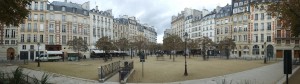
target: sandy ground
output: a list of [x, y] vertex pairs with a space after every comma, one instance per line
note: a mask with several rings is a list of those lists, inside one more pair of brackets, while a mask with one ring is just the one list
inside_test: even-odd
[[[289, 84], [299, 84], [300, 82], [300, 69], [298, 69], [289, 79], [289, 81], [288, 79]], [[284, 84], [286, 84], [285, 82]]]
[[[135, 72], [128, 81], [132, 83], [155, 83], [172, 82], [186, 80], [199, 79], [223, 75], [242, 71], [259, 67], [266, 65], [267, 64], [263, 64], [263, 60], [254, 60], [250, 61], [244, 60], [236, 60], [234, 59], [228, 60], [217, 58], [211, 58], [207, 61], [203, 61], [201, 57], [195, 57], [187, 58], [187, 66], [188, 76], [184, 76], [184, 56], [179, 56], [175, 58], [175, 62], [171, 59], [169, 59], [169, 56], [164, 56], [164, 61], [159, 61], [153, 56], [149, 56], [144, 63], [144, 75], [142, 78], [142, 64], [137, 57], [133, 59]], [[23, 65], [23, 66], [31, 69], [40, 70], [57, 73], [72, 76], [88, 79], [97, 80], [98, 76], [97, 68], [102, 65], [115, 61], [122, 60], [121, 58], [114, 58], [113, 61], [104, 62], [102, 59], [89, 60], [77, 62], [72, 62], [68, 61], [64, 62], [42, 62], [40, 68], [36, 67], [38, 63], [30, 63], [27, 65]], [[127, 57], [126, 60], [130, 60], [130, 57]]]

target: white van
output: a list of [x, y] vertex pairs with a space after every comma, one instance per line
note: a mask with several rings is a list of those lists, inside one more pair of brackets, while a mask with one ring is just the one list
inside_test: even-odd
[[49, 51], [45, 53], [41, 53], [40, 56], [41, 57], [36, 57], [35, 61], [39, 61], [37, 60], [44, 61], [58, 61], [63, 58], [61, 57], [62, 53], [61, 51]]

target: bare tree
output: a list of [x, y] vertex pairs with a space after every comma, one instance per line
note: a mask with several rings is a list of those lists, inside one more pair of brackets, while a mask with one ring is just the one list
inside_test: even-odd
[[203, 57], [203, 60], [208, 60], [207, 51], [207, 49], [214, 46], [215, 45], [213, 41], [208, 37], [204, 36], [203, 38], [200, 38], [196, 40], [200, 42], [200, 46], [203, 47], [201, 49], [201, 53]]
[[[183, 43], [184, 45], [184, 43], [181, 38], [177, 35], [170, 35], [170, 36], [164, 39], [163, 42], [163, 49], [166, 50], [170, 51], [174, 50], [175, 52], [176, 55], [176, 51], [179, 50], [183, 50], [184, 48]], [[170, 60], [171, 58], [171, 52], [169, 52], [170, 54]]]
[[231, 50], [234, 49], [235, 49], [236, 45], [233, 39], [229, 38], [225, 38], [224, 40], [220, 41], [218, 45], [218, 49], [222, 52], [224, 52], [226, 57], [228, 58], [226, 59], [229, 59], [230, 53]]
[[[119, 50], [124, 51], [129, 47], [129, 42], [126, 38], [122, 38], [120, 39], [116, 42], [115, 43], [117, 47], [118, 45]], [[125, 59], [124, 55], [123, 54], [123, 59]]]

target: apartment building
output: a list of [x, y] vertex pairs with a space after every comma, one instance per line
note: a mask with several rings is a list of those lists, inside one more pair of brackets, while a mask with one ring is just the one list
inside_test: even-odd
[[236, 43], [236, 47], [237, 48], [233, 49], [231, 56], [240, 57], [244, 56], [248, 56], [252, 55], [251, 52], [252, 46], [250, 45], [251, 43], [251, 39], [253, 39], [251, 33], [250, 34], [251, 28], [249, 29], [250, 24], [251, 24], [249, 19], [250, 15], [250, 4], [249, 0], [232, 0], [232, 25], [231, 30], [232, 34], [232, 38], [235, 42]]
[[1, 43], [3, 44], [0, 44], [1, 48], [0, 49], [0, 60], [8, 60], [13, 59], [11, 60], [18, 59], [17, 57], [18, 53], [18, 48], [17, 44], [18, 40], [18, 27], [14, 26], [5, 26], [3, 29], [4, 32], [2, 32], [3, 36], [0, 36], [1, 40], [2, 39]]
[[97, 41], [101, 38], [106, 36], [111, 40], [115, 39], [114, 38], [113, 30], [114, 18], [112, 14], [112, 10], [110, 9], [111, 10], [102, 11], [98, 10], [98, 6], [95, 7], [97, 8], [90, 10], [89, 14], [90, 20], [90, 27], [89, 31], [91, 31], [90, 36], [91, 40], [90, 45], [91, 43], [91, 49], [96, 49], [95, 45]]
[[215, 20], [216, 10], [213, 10], [213, 11], [205, 16], [201, 19], [201, 24], [200, 22], [202, 29], [202, 33], [201, 31], [202, 35], [203, 36], [208, 37], [213, 41], [214, 41], [215, 35]]
[[232, 10], [231, 5], [227, 5], [223, 7], [218, 11], [217, 11], [215, 19], [215, 42], [218, 43], [226, 38], [231, 38], [232, 36], [231, 28], [232, 24], [231, 18]]

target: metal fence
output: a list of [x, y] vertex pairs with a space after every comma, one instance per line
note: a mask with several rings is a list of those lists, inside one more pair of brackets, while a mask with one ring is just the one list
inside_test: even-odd
[[[34, 78], [29, 76], [25, 74], [20, 75], [23, 76], [21, 78], [23, 79], [18, 82], [22, 81], [20, 82], [23, 84], [36, 84], [34, 83], [39, 82], [41, 81], [37, 80], [37, 78]], [[12, 73], [0, 73], [0, 83], [8, 84], [12, 84], [10, 82], [12, 81], [8, 80], [14, 77]]]
[[100, 79], [100, 81], [103, 81], [112, 76], [120, 70], [120, 63], [122, 62], [119, 61], [117, 61], [106, 65], [104, 65], [99, 68], [98, 69], [98, 75]]
[[130, 62], [124, 62], [124, 67], [120, 67], [122, 68], [119, 73], [119, 78], [120, 76], [119, 80], [120, 78], [120, 82], [126, 78], [134, 67], [134, 62], [132, 61]]

